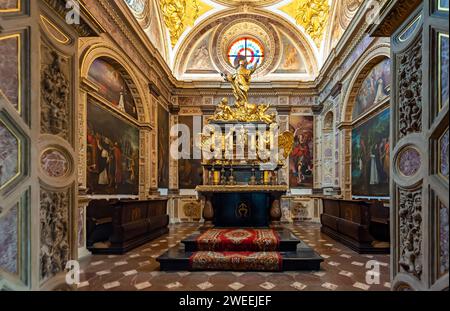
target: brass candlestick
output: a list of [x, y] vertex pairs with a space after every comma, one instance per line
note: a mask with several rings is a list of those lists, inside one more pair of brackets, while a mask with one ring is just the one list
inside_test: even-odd
[[236, 178], [235, 180], [233, 165], [231, 165], [230, 172], [229, 185], [236, 185]]
[[249, 182], [249, 185], [255, 185], [257, 184], [256, 175], [255, 165], [253, 162], [252, 167], [252, 175]]
[[221, 179], [220, 183], [221, 185], [225, 185], [227, 184], [226, 173], [225, 168], [226, 167], [222, 166], [221, 174], [221, 178], [219, 179]]

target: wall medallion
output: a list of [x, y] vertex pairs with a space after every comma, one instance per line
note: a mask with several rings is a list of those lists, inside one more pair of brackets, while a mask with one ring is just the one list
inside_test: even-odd
[[421, 156], [417, 149], [410, 147], [408, 147], [400, 153], [400, 154], [397, 161], [397, 165], [398, 169], [403, 176], [409, 177], [414, 176], [420, 169], [422, 163]]
[[70, 168], [70, 162], [65, 154], [57, 149], [49, 148], [42, 153], [41, 158], [41, 167], [44, 173], [50, 177], [55, 178], [59, 178], [68, 175]]

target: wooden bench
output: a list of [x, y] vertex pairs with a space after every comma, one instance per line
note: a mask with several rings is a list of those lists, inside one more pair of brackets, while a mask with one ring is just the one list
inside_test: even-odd
[[144, 200], [146, 201], [130, 200], [110, 201], [102, 200], [92, 201], [89, 205], [87, 211], [88, 222], [87, 231], [87, 248], [94, 254], [123, 254], [160, 236], [168, 233], [169, 216], [167, 214], [167, 199], [161, 198], [162, 199]]

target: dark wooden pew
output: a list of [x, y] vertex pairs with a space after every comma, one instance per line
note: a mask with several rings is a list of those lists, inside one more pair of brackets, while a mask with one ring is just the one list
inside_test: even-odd
[[167, 214], [167, 199], [162, 199], [144, 200], [146, 201], [130, 200], [110, 201], [102, 200], [92, 201], [89, 205], [87, 211], [87, 248], [94, 254], [123, 254], [160, 236], [168, 233], [169, 216]]
[[355, 200], [350, 201], [323, 197], [323, 213], [321, 216], [322, 232], [328, 235], [359, 253], [377, 253], [384, 254], [389, 253], [390, 249], [389, 243], [390, 239], [390, 225], [389, 216], [390, 218], [389, 208], [385, 206], [380, 202], [375, 202], [377, 203]]

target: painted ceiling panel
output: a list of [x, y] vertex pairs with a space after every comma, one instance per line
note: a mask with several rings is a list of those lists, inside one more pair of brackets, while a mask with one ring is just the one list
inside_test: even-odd
[[[274, 23], [282, 26], [271, 27], [269, 36], [278, 38], [277, 33], [286, 31], [285, 26], [298, 33], [291, 38], [294, 45], [287, 44], [285, 39], [276, 41], [273, 51], [283, 51], [283, 58], [288, 57], [284, 62], [278, 61], [280, 67], [272, 70], [266, 70], [266, 75], [270, 72], [288, 76], [295, 73], [297, 78], [302, 72], [309, 80], [325, 61], [331, 48], [336, 45], [342, 36], [345, 29], [352, 20], [363, 0], [203, 0], [124, 0], [136, 18], [140, 23], [157, 49], [167, 51], [165, 58], [175, 76], [188, 72], [191, 80], [204, 75], [203, 79], [222, 68], [217, 62], [217, 54], [224, 54], [216, 43], [222, 39], [212, 36], [202, 36], [201, 43], [198, 39], [198, 35], [219, 26], [225, 22], [229, 23], [242, 14], [249, 14], [254, 16], [255, 20], [280, 21]], [[243, 38], [248, 35], [266, 47], [274, 44], [250, 31], [239, 35]], [[186, 47], [196, 52], [186, 54]], [[204, 57], [203, 60], [194, 60], [190, 58]], [[186, 56], [190, 59], [179, 60]], [[271, 55], [264, 55], [269, 60]], [[242, 39], [237, 37], [232, 40]]]

